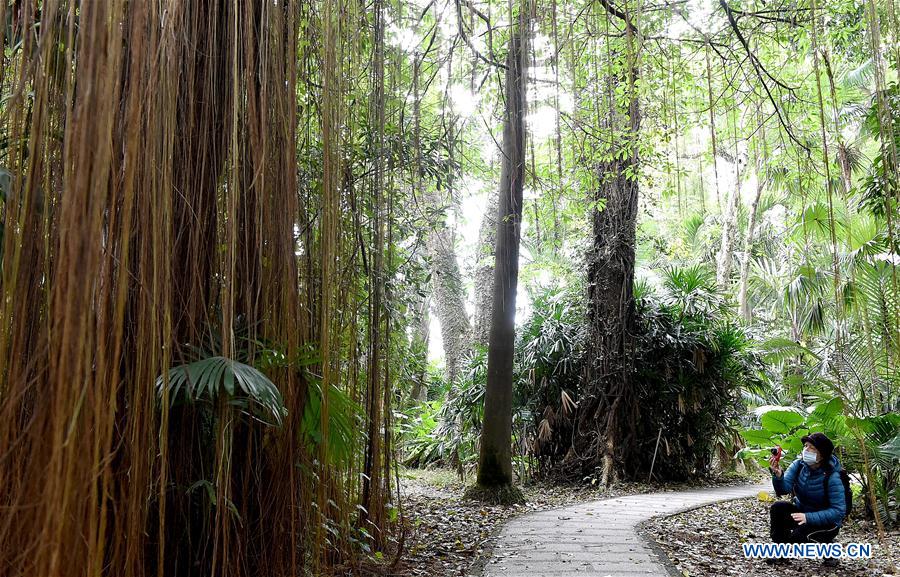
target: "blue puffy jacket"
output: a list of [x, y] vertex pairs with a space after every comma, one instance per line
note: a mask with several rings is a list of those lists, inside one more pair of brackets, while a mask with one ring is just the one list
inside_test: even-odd
[[839, 473], [841, 466], [837, 457], [832, 456], [830, 460], [831, 473], [828, 480], [828, 498], [826, 507], [824, 480], [826, 471], [824, 467], [812, 469], [799, 458], [790, 465], [781, 478], [773, 476], [773, 486], [777, 495], [785, 495], [794, 492], [794, 503], [800, 511], [806, 514], [806, 522], [812, 526], [841, 526], [846, 513], [846, 506], [844, 489]]

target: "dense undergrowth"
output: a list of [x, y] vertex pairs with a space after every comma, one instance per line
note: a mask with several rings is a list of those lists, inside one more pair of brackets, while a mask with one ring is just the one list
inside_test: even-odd
[[[743, 410], [741, 390], [757, 390], [763, 386], [761, 360], [749, 337], [730, 315], [710, 273], [701, 267], [666, 269], [664, 282], [656, 291], [647, 284], [639, 284], [636, 342], [638, 346], [633, 359], [641, 416], [635, 416], [635, 437], [641, 441], [621, 448], [628, 476], [645, 479], [653, 464], [656, 479], [683, 479], [710, 473], [717, 450], [729, 461], [736, 448], [739, 418]], [[577, 289], [566, 291], [551, 290], [534, 297], [534, 312], [521, 326], [516, 359], [515, 401], [517, 462], [520, 477], [555, 475], [557, 467], [575, 451], [572, 445], [575, 410], [580, 399], [583, 374], [585, 326]], [[405, 413], [402, 439], [407, 465], [451, 464], [464, 470], [473, 464], [481, 414], [477, 410], [484, 387], [484, 356], [476, 355], [470, 360], [466, 376], [448, 387], [437, 378], [430, 401]]]

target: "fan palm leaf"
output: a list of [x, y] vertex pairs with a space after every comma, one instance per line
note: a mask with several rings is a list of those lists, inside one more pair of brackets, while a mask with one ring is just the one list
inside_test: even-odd
[[160, 375], [156, 381], [157, 395], [162, 399], [167, 387], [170, 403], [216, 402], [224, 396], [228, 403], [238, 407], [247, 414], [269, 425], [281, 426], [283, 419], [287, 413], [281, 394], [276, 385], [256, 368], [237, 361], [220, 356], [213, 356], [190, 363], [170, 368], [166, 375]]

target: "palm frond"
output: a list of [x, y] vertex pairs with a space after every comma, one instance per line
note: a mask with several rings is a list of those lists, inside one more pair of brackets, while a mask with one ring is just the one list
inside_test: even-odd
[[156, 381], [157, 395], [162, 399], [167, 387], [171, 403], [192, 403], [205, 401], [214, 403], [224, 397], [228, 403], [238, 407], [247, 414], [266, 424], [280, 426], [287, 413], [281, 394], [276, 385], [267, 377], [254, 367], [220, 356], [213, 356], [187, 364], [169, 368], [167, 375], [160, 375]]
[[845, 87], [852, 89], [867, 90], [874, 80], [876, 72], [873, 59], [870, 57], [863, 62], [856, 68], [849, 71], [841, 77], [841, 84]]

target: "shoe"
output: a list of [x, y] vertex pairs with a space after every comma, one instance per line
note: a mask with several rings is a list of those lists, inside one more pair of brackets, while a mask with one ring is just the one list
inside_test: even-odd
[[836, 558], [828, 558], [824, 559], [823, 564], [826, 567], [838, 567], [840, 561]]

